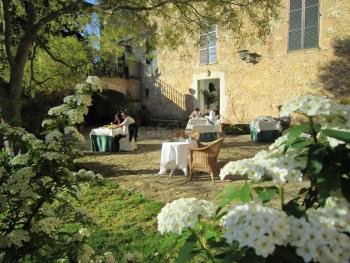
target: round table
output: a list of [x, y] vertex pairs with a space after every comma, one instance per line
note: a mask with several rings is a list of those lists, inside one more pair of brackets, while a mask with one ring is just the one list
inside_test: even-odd
[[124, 134], [123, 128], [118, 128], [114, 129], [110, 128], [101, 127], [99, 128], [93, 129], [90, 133], [91, 143], [91, 147], [92, 151], [97, 152], [112, 152], [116, 151], [115, 147], [114, 146], [114, 137], [119, 134]]
[[171, 170], [170, 176], [172, 175], [175, 169], [179, 169], [183, 170], [185, 177], [188, 173], [188, 159], [189, 151], [190, 147], [197, 147], [197, 142], [190, 140], [186, 140], [187, 141], [164, 142], [162, 144], [161, 156], [160, 165], [160, 170], [158, 174], [166, 174], [167, 170]]

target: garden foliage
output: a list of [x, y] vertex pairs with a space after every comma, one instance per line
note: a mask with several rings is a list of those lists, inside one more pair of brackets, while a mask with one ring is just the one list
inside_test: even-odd
[[[295, 113], [307, 116], [308, 123], [297, 125], [290, 128], [266, 151], [262, 151], [251, 158], [228, 163], [220, 172], [221, 180], [231, 175], [241, 175], [247, 180], [243, 186], [230, 187], [226, 192], [223, 202], [217, 209], [201, 200], [193, 201], [192, 199], [178, 200], [166, 205], [158, 216], [158, 224], [160, 233], [169, 232], [182, 234], [186, 239], [178, 257], [178, 262], [186, 262], [195, 257], [203, 257], [210, 262], [349, 262], [350, 258], [349, 246], [350, 242], [350, 161], [350, 106], [339, 104], [325, 97], [305, 96], [296, 98], [283, 106], [282, 111], [288, 114]], [[217, 220], [223, 235], [208, 235], [202, 225], [198, 222], [200, 217], [211, 217]], [[309, 186], [301, 189], [295, 197], [286, 202], [284, 196], [284, 184], [292, 182], [297, 183], [303, 181], [309, 182]], [[279, 197], [281, 209], [277, 209], [266, 206], [275, 197]], [[228, 204], [235, 199], [240, 199], [243, 204], [227, 208]], [[258, 184], [263, 180], [271, 180], [274, 185], [265, 187]], [[204, 209], [203, 204], [209, 212], [199, 212]]]
[[[91, 95], [100, 88], [97, 78], [89, 77], [84, 84], [78, 84], [75, 89], [75, 94], [65, 97], [63, 105], [50, 109], [48, 118], [42, 122], [43, 130], [42, 140], [20, 128], [11, 126], [5, 123], [0, 125], [0, 136], [8, 147], [0, 150], [0, 262], [16, 262], [20, 261], [39, 262], [67, 261], [72, 262], [87, 262], [94, 257], [93, 250], [83, 243], [89, 235], [88, 227], [92, 225], [92, 220], [72, 205], [72, 200], [78, 196], [84, 188], [84, 183], [102, 177], [90, 171], [80, 170], [75, 173], [74, 158], [80, 153], [75, 148], [85, 138], [76, 130], [76, 125], [82, 122], [91, 102]], [[114, 262], [112, 254], [108, 252], [105, 256], [100, 256], [101, 262]]]

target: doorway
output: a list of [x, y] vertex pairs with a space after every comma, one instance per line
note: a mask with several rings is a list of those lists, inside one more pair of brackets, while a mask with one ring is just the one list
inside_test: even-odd
[[198, 80], [198, 91], [199, 107], [201, 112], [205, 112], [205, 108], [209, 107], [217, 113], [215, 114], [220, 114], [220, 79], [218, 78], [216, 79], [204, 79]]

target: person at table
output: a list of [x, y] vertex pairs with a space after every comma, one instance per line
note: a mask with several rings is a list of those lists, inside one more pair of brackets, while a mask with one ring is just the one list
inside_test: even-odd
[[119, 113], [117, 113], [116, 115], [115, 113], [114, 120], [112, 123], [116, 125], [117, 125], [121, 124], [124, 120], [121, 114]]
[[208, 120], [210, 124], [214, 125], [218, 119], [214, 111], [208, 106], [206, 110], [206, 111], [208, 115], [206, 117]]
[[190, 115], [189, 117], [190, 119], [194, 118], [198, 118], [201, 117], [201, 113], [199, 109], [200, 108], [196, 108]]
[[117, 128], [123, 128], [122, 134], [116, 135], [115, 138], [115, 146], [117, 151], [119, 151], [119, 141], [121, 138], [125, 138], [129, 132], [129, 142], [131, 142], [132, 138], [135, 138], [135, 142], [137, 139], [138, 128], [134, 119], [130, 116], [129, 115], [127, 111], [123, 111], [121, 115], [121, 116], [123, 119], [123, 121], [119, 124], [118, 125], [114, 125], [116, 129]]

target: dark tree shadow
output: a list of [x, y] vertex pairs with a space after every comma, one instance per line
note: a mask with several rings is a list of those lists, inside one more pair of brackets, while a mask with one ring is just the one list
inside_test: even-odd
[[320, 68], [319, 79], [323, 88], [332, 94], [336, 97], [342, 97], [350, 95], [350, 38], [343, 39], [335, 39], [333, 43], [334, 52], [335, 58], [325, 65]]

